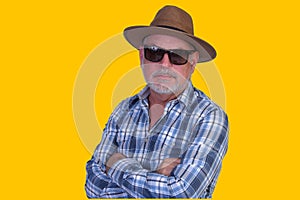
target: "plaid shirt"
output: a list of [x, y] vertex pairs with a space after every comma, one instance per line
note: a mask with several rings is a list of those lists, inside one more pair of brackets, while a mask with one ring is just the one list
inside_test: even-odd
[[[226, 153], [228, 145], [228, 123], [227, 116], [222, 109], [212, 102], [205, 94], [193, 87], [191, 83], [178, 98], [167, 103], [162, 116], [153, 127], [149, 129], [149, 105], [148, 100], [149, 92], [149, 88], [145, 87], [140, 93], [121, 102], [113, 112], [104, 130], [102, 139], [100, 143], [97, 147], [91, 160], [87, 162], [87, 177], [85, 187], [88, 198], [204, 198], [211, 198], [220, 172], [222, 161]], [[181, 158], [181, 163], [175, 167], [169, 177], [155, 172], [165, 158]], [[110, 157], [115, 151], [124, 154], [127, 158], [117, 161], [106, 174], [105, 164]]]

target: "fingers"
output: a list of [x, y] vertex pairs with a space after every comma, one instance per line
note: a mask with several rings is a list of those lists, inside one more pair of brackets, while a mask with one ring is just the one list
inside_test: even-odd
[[182, 159], [176, 158], [166, 158], [160, 165], [158, 169], [157, 168], [157, 173], [164, 174], [162, 175], [169, 176], [175, 167], [179, 164], [180, 164], [181, 160]]
[[126, 158], [123, 154], [119, 153], [114, 153], [108, 160], [106, 164], [106, 172], [108, 172], [108, 170], [112, 167], [114, 163], [124, 158]]
[[173, 163], [180, 164], [181, 160], [181, 159], [178, 158], [173, 161], [175, 162]]

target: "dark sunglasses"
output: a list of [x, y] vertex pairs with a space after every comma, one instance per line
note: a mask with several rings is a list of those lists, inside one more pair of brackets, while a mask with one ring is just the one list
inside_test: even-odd
[[163, 58], [166, 52], [168, 55], [169, 60], [172, 64], [179, 65], [183, 65], [187, 63], [189, 55], [195, 52], [197, 50], [188, 50], [176, 49], [168, 50], [162, 49], [158, 47], [154, 46], [145, 46], [144, 49], [144, 57], [148, 60], [152, 62], [160, 62]]

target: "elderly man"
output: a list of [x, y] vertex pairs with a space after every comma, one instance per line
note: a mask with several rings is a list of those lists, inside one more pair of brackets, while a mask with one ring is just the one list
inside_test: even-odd
[[190, 79], [197, 63], [215, 59], [216, 53], [211, 45], [194, 35], [192, 18], [183, 10], [174, 6], [164, 6], [156, 15], [150, 26], [137, 26], [129, 27], [124, 30], [124, 35], [128, 42], [139, 50], [141, 66], [147, 86], [136, 95], [122, 101], [112, 113], [104, 130], [101, 142], [97, 147], [92, 158], [87, 164], [87, 178], [85, 186], [88, 198], [211, 198], [220, 172], [222, 161], [226, 153], [228, 144], [228, 122], [227, 117], [223, 110], [209, 99], [204, 93], [193, 87]]

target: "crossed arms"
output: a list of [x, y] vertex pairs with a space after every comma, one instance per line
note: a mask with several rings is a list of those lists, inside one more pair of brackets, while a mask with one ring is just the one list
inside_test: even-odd
[[205, 117], [200, 123], [196, 136], [187, 150], [180, 158], [167, 158], [163, 160], [155, 171], [144, 168], [136, 159], [126, 156], [118, 151], [118, 146], [116, 143], [116, 137], [118, 133], [114, 120], [109, 120], [106, 130], [110, 130], [104, 133], [102, 141], [98, 146], [92, 158], [87, 164], [87, 179], [85, 187], [88, 198], [128, 198], [132, 197], [137, 198], [210, 198], [217, 180], [221, 167], [222, 161], [227, 150], [228, 136], [228, 126], [227, 117], [225, 113], [219, 110], [215, 110]]

